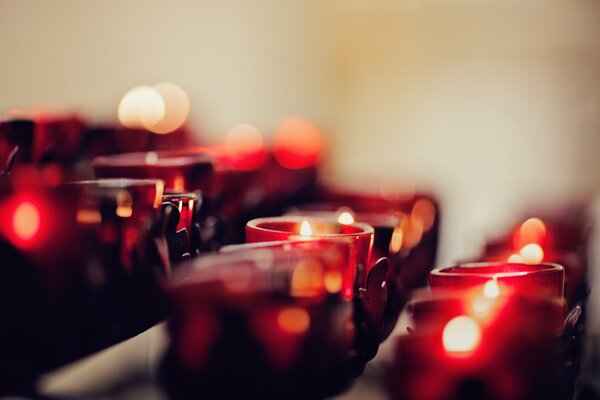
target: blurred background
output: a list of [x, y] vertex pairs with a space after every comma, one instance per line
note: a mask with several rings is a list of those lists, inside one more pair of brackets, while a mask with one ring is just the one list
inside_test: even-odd
[[255, 125], [269, 137], [283, 118], [298, 116], [312, 121], [322, 130], [327, 149], [323, 164], [329, 172], [355, 185], [399, 181], [406, 186], [432, 190], [440, 197], [444, 214], [439, 263], [447, 263], [477, 251], [485, 238], [505, 230], [515, 217], [533, 207], [550, 206], [593, 195], [600, 184], [600, 1], [510, 0], [495, 2], [468, 0], [404, 0], [214, 1], [153, 1], [0, 0], [0, 111], [34, 107], [52, 112], [75, 111], [94, 122], [115, 122], [120, 98], [132, 87], [172, 81], [184, 89], [190, 100], [189, 128], [205, 142], [220, 142], [231, 127], [244, 123]]

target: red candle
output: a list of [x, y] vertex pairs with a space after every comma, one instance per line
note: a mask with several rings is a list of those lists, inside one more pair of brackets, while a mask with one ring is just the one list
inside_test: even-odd
[[193, 152], [183, 151], [168, 151], [129, 153], [98, 157], [93, 160], [93, 165], [96, 176], [103, 178], [115, 178], [122, 177], [144, 179], [160, 179], [164, 181], [166, 189], [179, 191], [196, 190], [201, 190], [206, 193], [211, 193], [214, 177], [214, 165], [211, 154], [206, 150]]
[[370, 267], [368, 263], [373, 243], [374, 231], [371, 226], [360, 223], [346, 225], [323, 219], [286, 216], [282, 217], [260, 218], [249, 221], [246, 226], [246, 242], [251, 243], [258, 242], [288, 240], [340, 239], [348, 241], [351, 246], [353, 264], [349, 265], [346, 272], [344, 295], [348, 298], [353, 297], [353, 287], [358, 275], [358, 285], [365, 288], [367, 275]]
[[465, 289], [486, 284], [490, 279], [514, 292], [535, 295], [563, 298], [564, 294], [564, 268], [556, 264], [535, 264], [537, 265], [496, 262], [480, 263], [465, 264], [448, 267], [440, 267], [431, 271], [429, 279], [432, 290], [459, 289]]
[[348, 263], [349, 247], [343, 243], [308, 242], [255, 246], [251, 249], [235, 248], [224, 254], [209, 255], [196, 259], [191, 268], [181, 269], [176, 274], [169, 288], [172, 307], [172, 314], [168, 324], [171, 342], [162, 379], [168, 393], [216, 397], [239, 398], [244, 395], [254, 398], [280, 398], [285, 393], [302, 393], [302, 398], [313, 398], [316, 393], [333, 384], [332, 379], [337, 376], [352, 345], [345, 332], [352, 324], [352, 303], [342, 297], [341, 277]]
[[411, 333], [398, 338], [392, 375], [392, 398], [415, 400], [469, 398], [468, 394], [476, 398], [513, 399], [548, 398], [552, 390], [557, 390], [557, 334], [563, 325], [562, 314], [564, 300], [525, 296], [486, 296], [479, 287], [466, 295], [443, 297], [430, 297], [418, 300], [409, 306], [415, 324]]
[[399, 216], [392, 213], [356, 212], [349, 208], [343, 207], [334, 208], [327, 203], [306, 205], [289, 212], [285, 215], [306, 216], [324, 218], [331, 220], [335, 220], [342, 224], [351, 224], [355, 222], [368, 224], [374, 228], [374, 243], [369, 265], [373, 265], [378, 259], [389, 255], [390, 244], [396, 228], [400, 226], [400, 220]]

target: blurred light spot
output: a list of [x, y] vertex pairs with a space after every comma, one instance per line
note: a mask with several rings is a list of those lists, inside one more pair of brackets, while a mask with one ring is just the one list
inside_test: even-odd
[[190, 199], [188, 203], [189, 209], [189, 210], [193, 212], [194, 206], [194, 199]]
[[41, 219], [39, 210], [31, 201], [22, 201], [15, 209], [12, 220], [12, 224], [13, 230], [18, 239], [25, 241], [33, 239], [38, 232], [40, 228]]
[[420, 199], [415, 202], [412, 209], [411, 216], [412, 223], [416, 225], [421, 224], [423, 231], [428, 231], [433, 225], [435, 218], [435, 208], [431, 201], [424, 199]]
[[327, 271], [324, 275], [323, 279], [325, 288], [328, 293], [339, 293], [343, 286], [343, 276], [341, 272], [335, 271]]
[[282, 331], [295, 334], [299, 334], [303, 333], [307, 331], [310, 325], [310, 317], [307, 311], [301, 308], [295, 307], [290, 307], [280, 311], [277, 317], [277, 322]]
[[155, 165], [158, 163], [159, 159], [158, 155], [156, 152], [152, 151], [146, 153], [144, 158], [145, 164], [150, 165]]
[[477, 321], [470, 317], [466, 316], [460, 316], [454, 318], [447, 323], [444, 328], [442, 338], [444, 348], [447, 353], [456, 356], [461, 356], [468, 355], [476, 349], [481, 340], [481, 329]]
[[321, 262], [313, 258], [306, 258], [299, 261], [295, 266], [292, 273], [291, 286], [291, 296], [300, 297], [319, 295], [322, 291], [324, 283], [323, 268]]
[[282, 166], [292, 169], [306, 168], [316, 163], [321, 154], [323, 145], [321, 135], [319, 131], [313, 124], [306, 120], [299, 118], [288, 118], [282, 122], [275, 133], [273, 140], [273, 146], [275, 158]]
[[306, 237], [308, 237], [312, 235], [312, 230], [311, 226], [309, 222], [305, 220], [305, 221], [302, 222], [300, 228], [300, 235]]
[[472, 304], [472, 310], [474, 315], [480, 318], [486, 316], [491, 309], [494, 303], [494, 299], [487, 297], [476, 297]]
[[500, 288], [499, 286], [496, 278], [495, 278], [486, 282], [483, 288], [483, 292], [485, 297], [491, 298], [495, 298], [499, 296], [500, 294]]
[[398, 253], [402, 248], [403, 240], [403, 232], [401, 227], [397, 226], [394, 230], [391, 238], [389, 248], [390, 252], [394, 253]]
[[546, 227], [542, 220], [538, 218], [529, 218], [521, 224], [519, 228], [515, 233], [513, 240], [515, 248], [519, 249], [529, 244], [535, 243], [540, 244], [542, 243], [546, 236]]
[[164, 116], [154, 124], [147, 127], [151, 132], [159, 134], [167, 134], [173, 132], [184, 124], [188, 116], [190, 106], [188, 97], [184, 90], [176, 84], [170, 83], [160, 83], [153, 86], [153, 88], [162, 98], [164, 105]]
[[354, 217], [352, 213], [348, 211], [343, 211], [338, 217], [337, 221], [341, 224], [346, 225], [350, 225], [354, 223], [355, 221]]
[[76, 219], [78, 223], [87, 224], [97, 224], [101, 222], [101, 215], [99, 211], [92, 209], [79, 209], [76, 215]]
[[243, 170], [251, 170], [256, 169], [263, 165], [266, 160], [266, 152], [262, 133], [255, 127], [251, 125], [243, 124], [236, 126], [229, 131], [226, 137], [225, 144], [226, 151], [233, 166]]
[[132, 207], [133, 203], [132, 198], [129, 192], [125, 191], [120, 191], [117, 195], [117, 202], [116, 215], [122, 218], [127, 218], [131, 217], [133, 213], [133, 209]]
[[178, 175], [175, 176], [173, 182], [173, 189], [176, 191], [184, 191], [185, 189], [185, 181], [183, 176], [178, 174]]
[[544, 256], [544, 252], [540, 245], [535, 243], [524, 246], [519, 252], [520, 256], [521, 256], [524, 263], [529, 264], [537, 264], [543, 261]]
[[165, 105], [162, 96], [155, 89], [148, 86], [138, 86], [126, 92], [119, 103], [118, 112], [118, 118], [121, 124], [129, 128], [133, 128], [140, 129], [144, 128], [148, 129], [159, 122], [165, 116]]

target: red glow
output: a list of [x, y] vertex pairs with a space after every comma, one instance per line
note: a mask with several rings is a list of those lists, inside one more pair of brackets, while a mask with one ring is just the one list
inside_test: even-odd
[[274, 154], [277, 161], [283, 166], [287, 168], [294, 169], [304, 168], [315, 164], [321, 154], [322, 148], [322, 140], [321, 135], [317, 128], [311, 123], [301, 118], [290, 118], [283, 121], [276, 132], [273, 141]]
[[226, 137], [226, 142], [225, 147], [229, 162], [235, 168], [243, 170], [252, 170], [260, 168], [265, 162], [267, 157], [267, 152], [265, 148], [262, 133], [256, 128], [250, 125], [238, 125], [229, 131]]
[[14, 233], [19, 240], [25, 241], [29, 241], [33, 239], [39, 231], [41, 219], [39, 210], [31, 201], [23, 201], [17, 205], [12, 217], [12, 228]]

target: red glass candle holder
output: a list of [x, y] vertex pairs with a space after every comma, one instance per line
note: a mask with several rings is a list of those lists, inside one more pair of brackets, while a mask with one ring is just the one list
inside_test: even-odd
[[[373, 242], [374, 231], [371, 226], [359, 223], [344, 225], [337, 222], [323, 219], [296, 217], [289, 216], [285, 217], [260, 218], [249, 221], [246, 226], [246, 242], [251, 243], [258, 242], [288, 240], [340, 239], [350, 241], [352, 252], [352, 264], [346, 269], [344, 295], [348, 298], [352, 298], [354, 291], [354, 281], [361, 287], [365, 287], [367, 275], [370, 267], [368, 263]], [[310, 232], [306, 232], [302, 235], [301, 228], [303, 223], [308, 224]]]
[[206, 151], [193, 153], [181, 151], [159, 151], [155, 152], [124, 153], [116, 155], [97, 157], [92, 162], [96, 176], [102, 178], [117, 178], [121, 177], [141, 179], [159, 179], [164, 181], [166, 190], [187, 191], [200, 190], [206, 193], [211, 193], [214, 177], [214, 165], [211, 155]]
[[32, 179], [28, 181], [10, 181], [0, 186], [0, 252], [2, 259], [2, 278], [0, 284], [2, 303], [7, 305], [0, 312], [5, 327], [0, 334], [0, 351], [11, 363], [0, 363], [0, 372], [6, 379], [0, 380], [0, 390], [17, 390], [32, 384], [38, 374], [109, 346], [141, 332], [165, 316], [165, 301], [155, 272], [163, 267], [162, 260], [158, 255], [153, 227], [157, 221], [163, 182], [154, 181], [111, 180], [52, 185]]
[[388, 257], [389, 253], [390, 244], [394, 231], [400, 224], [400, 220], [399, 215], [392, 213], [357, 212], [347, 207], [342, 207], [338, 206], [334, 203], [313, 203], [308, 205], [296, 206], [287, 212], [286, 215], [314, 217], [337, 221], [343, 224], [358, 222], [368, 224], [374, 228], [374, 244], [369, 264], [372, 265], [381, 257]]
[[563, 298], [564, 294], [564, 268], [556, 264], [538, 264], [534, 265], [511, 263], [479, 263], [465, 264], [448, 267], [439, 267], [430, 272], [430, 284], [433, 291], [450, 289], [459, 290], [484, 285], [487, 281], [493, 280], [517, 293]]
[[409, 334], [397, 338], [394, 364], [390, 376], [391, 398], [412, 400], [423, 399], [462, 399], [475, 398], [506, 399], [561, 398], [560, 359], [558, 333], [562, 326], [562, 312], [564, 301], [555, 299], [515, 295], [510, 296], [486, 297], [480, 289], [478, 298], [473, 291], [473, 296], [450, 294], [417, 300], [408, 307], [415, 322]]
[[314, 243], [292, 244], [293, 250], [278, 246], [261, 246], [251, 249], [238, 249], [225, 254], [208, 255], [197, 259], [190, 268], [179, 270], [168, 289], [173, 311], [168, 324], [171, 343], [161, 367], [161, 380], [170, 398], [186, 398], [209, 397], [237, 398], [244, 396], [255, 398], [311, 398], [324, 395], [324, 387], [330, 388], [333, 380], [340, 371], [352, 342], [348, 341], [347, 330], [352, 328], [352, 305], [342, 295], [341, 280], [348, 261], [349, 249], [347, 244], [333, 243], [327, 245]]

